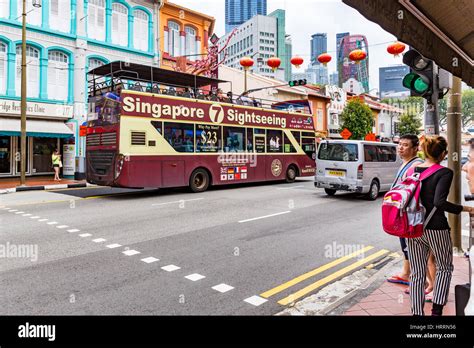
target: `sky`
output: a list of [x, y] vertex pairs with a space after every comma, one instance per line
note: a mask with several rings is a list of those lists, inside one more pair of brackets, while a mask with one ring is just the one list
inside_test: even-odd
[[[382, 29], [379, 25], [369, 21], [357, 11], [338, 0], [267, 0], [267, 14], [277, 9], [284, 9], [286, 13], [286, 33], [291, 35], [293, 47], [293, 55], [300, 55], [305, 61], [300, 69], [293, 68], [293, 72], [302, 72], [310, 60], [310, 45], [311, 35], [322, 32], [327, 33], [328, 45], [328, 53], [332, 55], [332, 60], [328, 65], [329, 74], [336, 71], [336, 33], [347, 32], [354, 34], [361, 34], [366, 36], [369, 44], [369, 79], [370, 89], [379, 88], [379, 67], [402, 64], [402, 58], [387, 53], [386, 48], [390, 43], [396, 41], [396, 37]], [[219, 37], [225, 34], [225, 0], [170, 0], [175, 3], [194, 10], [208, 14], [216, 19], [215, 32]]]

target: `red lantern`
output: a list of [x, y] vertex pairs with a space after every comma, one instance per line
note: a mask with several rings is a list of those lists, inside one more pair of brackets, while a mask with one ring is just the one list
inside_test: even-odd
[[273, 71], [277, 70], [281, 63], [281, 60], [277, 57], [272, 57], [268, 59], [267, 64], [267, 65], [271, 67]]
[[303, 58], [299, 57], [300, 56], [296, 56], [292, 58], [291, 57], [291, 61], [290, 59], [291, 64], [295, 66], [297, 68], [298, 68], [302, 65], [304, 61]]
[[360, 49], [356, 49], [356, 50], [351, 51], [349, 55], [349, 59], [356, 62], [356, 64], [359, 64], [361, 60], [365, 59], [367, 55], [364, 51]]
[[250, 57], [244, 57], [240, 59], [240, 65], [246, 70], [253, 66], [254, 62], [252, 58]]
[[317, 59], [318, 59], [319, 62], [323, 64], [323, 66], [327, 66], [327, 63], [331, 61], [332, 57], [327, 53], [322, 53], [324, 54], [320, 54]]
[[402, 43], [397, 41], [397, 42], [390, 44], [387, 48], [387, 52], [394, 55], [394, 57], [398, 57], [399, 55], [400, 54], [404, 52], [406, 46]]

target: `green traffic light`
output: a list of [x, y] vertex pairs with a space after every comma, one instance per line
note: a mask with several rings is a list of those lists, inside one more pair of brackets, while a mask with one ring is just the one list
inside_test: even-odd
[[295, 82], [297, 81], [289, 81], [289, 86], [291, 87], [295, 86]]
[[404, 87], [414, 91], [419, 94], [422, 94], [428, 91], [430, 84], [429, 80], [424, 76], [421, 76], [415, 73], [408, 73], [403, 79], [402, 83]]

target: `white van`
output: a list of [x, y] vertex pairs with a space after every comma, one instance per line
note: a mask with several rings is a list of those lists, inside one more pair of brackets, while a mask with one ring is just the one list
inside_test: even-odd
[[316, 164], [315, 186], [319, 188], [324, 188], [326, 193], [332, 196], [339, 190], [353, 192], [358, 192], [366, 195], [368, 199], [375, 200], [380, 192], [389, 190], [394, 180], [398, 170], [402, 162], [397, 153], [397, 145], [392, 143], [386, 143], [366, 141], [348, 140], [323, 140], [319, 145]]

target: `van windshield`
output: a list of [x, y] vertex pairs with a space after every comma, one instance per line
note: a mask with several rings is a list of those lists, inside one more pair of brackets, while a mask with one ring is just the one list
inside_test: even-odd
[[322, 143], [319, 148], [318, 157], [319, 159], [324, 160], [338, 161], [353, 162], [358, 160], [358, 148], [357, 144], [330, 143]]

